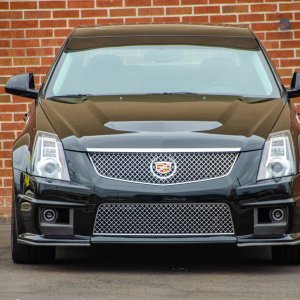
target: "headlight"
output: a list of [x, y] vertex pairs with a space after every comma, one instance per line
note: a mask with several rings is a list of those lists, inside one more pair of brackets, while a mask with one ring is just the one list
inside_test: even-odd
[[294, 149], [290, 131], [282, 131], [280, 132], [270, 134], [267, 140], [266, 140], [261, 161], [257, 180], [260, 180], [285, 176], [294, 175], [296, 170], [295, 167]]
[[32, 161], [32, 173], [33, 175], [45, 177], [55, 179], [70, 181], [70, 178], [61, 141], [60, 140], [57, 135], [44, 132], [38, 132], [36, 136], [34, 147], [34, 151]]

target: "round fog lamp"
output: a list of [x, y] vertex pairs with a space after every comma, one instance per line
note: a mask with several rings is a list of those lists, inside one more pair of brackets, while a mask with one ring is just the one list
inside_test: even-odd
[[48, 222], [51, 222], [56, 220], [57, 218], [57, 214], [56, 210], [52, 209], [45, 209], [43, 212], [43, 219]]
[[285, 215], [285, 213], [283, 209], [279, 208], [275, 209], [274, 208], [271, 212], [271, 216], [273, 220], [278, 221], [282, 221], [284, 219]]

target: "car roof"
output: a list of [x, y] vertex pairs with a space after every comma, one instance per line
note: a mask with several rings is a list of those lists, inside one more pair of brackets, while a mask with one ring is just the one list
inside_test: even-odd
[[208, 25], [186, 24], [145, 24], [141, 25], [129, 25], [107, 26], [84, 26], [75, 28], [71, 34], [71, 37], [79, 38], [90, 37], [115, 36], [135, 36], [139, 35], [150, 36], [217, 36], [236, 37], [236, 36], [243, 37], [247, 37], [254, 36], [253, 32], [249, 28], [245, 27], [238, 27], [219, 25]]
[[150, 24], [146, 25], [129, 25], [107, 26], [76, 27], [70, 35], [65, 47], [65, 51], [77, 51], [105, 47], [123, 46], [146, 45], [163, 45], [167, 44], [172, 45], [176, 44], [181, 45], [199, 45], [219, 47], [225, 47], [241, 49], [259, 50], [259, 46], [254, 34], [250, 29], [241, 27], [225, 26], [185, 24]]

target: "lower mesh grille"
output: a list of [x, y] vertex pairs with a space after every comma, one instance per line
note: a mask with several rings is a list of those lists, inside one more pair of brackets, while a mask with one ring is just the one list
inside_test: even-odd
[[230, 235], [234, 234], [234, 229], [230, 210], [227, 204], [221, 203], [204, 203], [200, 204], [188, 203], [162, 203], [158, 204], [146, 203], [133, 203], [129, 204], [120, 203], [116, 204], [103, 204], [99, 206], [97, 213], [94, 229], [94, 234], [99, 235], [166, 235]]

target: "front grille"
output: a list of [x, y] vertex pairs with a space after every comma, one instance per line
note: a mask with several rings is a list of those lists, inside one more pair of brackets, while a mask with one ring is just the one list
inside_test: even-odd
[[204, 203], [200, 204], [190, 203], [125, 203], [110, 204], [101, 204], [98, 209], [94, 229], [94, 234], [99, 235], [107, 235], [111, 236], [120, 235], [162, 236], [179, 235], [234, 235], [234, 229], [230, 210], [227, 204], [221, 203]]
[[98, 175], [106, 178], [137, 183], [165, 185], [172, 184], [178, 184], [202, 181], [223, 177], [229, 174], [238, 156], [238, 152], [162, 152], [123, 152], [89, 152], [90, 158]]

